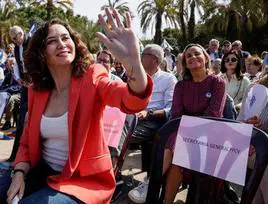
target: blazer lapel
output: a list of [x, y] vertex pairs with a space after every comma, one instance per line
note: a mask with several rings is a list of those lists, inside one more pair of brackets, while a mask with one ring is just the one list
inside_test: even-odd
[[[65, 168], [63, 177], [67, 177], [71, 176], [77, 165], [79, 161], [79, 158], [82, 152], [79, 152], [79, 149], [74, 148], [73, 144], [73, 140], [75, 136], [76, 135], [73, 135], [73, 121], [75, 114], [76, 109], [78, 104], [80, 93], [81, 85], [82, 87], [83, 78], [79, 77], [73, 77], [71, 82], [71, 86], [69, 92], [69, 96], [68, 101], [69, 99], [68, 112], [68, 124], [69, 144], [69, 154], [68, 161], [69, 165], [66, 165]], [[82, 141], [80, 144], [83, 145]]]
[[34, 102], [33, 106], [36, 106], [31, 110], [33, 110], [32, 115], [33, 121], [31, 121], [30, 132], [31, 135], [39, 135], [31, 138], [35, 138], [34, 145], [30, 145], [32, 154], [33, 154], [33, 158], [37, 158], [36, 162], [38, 161], [41, 155], [41, 143], [40, 126], [42, 115], [45, 110], [45, 108], [49, 98], [50, 92], [46, 91], [41, 91], [43, 92], [36, 92], [35, 95]]

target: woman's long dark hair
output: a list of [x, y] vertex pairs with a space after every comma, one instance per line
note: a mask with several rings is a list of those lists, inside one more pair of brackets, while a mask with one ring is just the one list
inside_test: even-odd
[[232, 54], [236, 56], [237, 60], [237, 64], [235, 69], [235, 73], [236, 77], [238, 80], [242, 80], [243, 79], [243, 75], [241, 71], [241, 58], [239, 57], [240, 56], [235, 53], [237, 52], [232, 51], [230, 52], [229, 52], [225, 54], [224, 55], [222, 59], [221, 67], [221, 71], [222, 73], [226, 73], [227, 71], [226, 67], [225, 66], [225, 60], [228, 56]]
[[46, 23], [35, 32], [32, 38], [29, 43], [29, 45], [24, 58], [25, 67], [26, 67], [29, 80], [30, 83], [33, 83], [33, 88], [40, 91], [43, 90], [52, 90], [55, 86], [54, 81], [48, 68], [44, 54], [46, 47], [46, 39], [48, 35], [50, 26], [57, 24], [64, 26], [68, 31], [72, 40], [74, 41], [76, 55], [74, 61], [72, 62], [73, 66], [72, 75], [75, 76], [82, 76], [86, 71], [90, 64], [91, 64], [95, 61], [92, 56], [89, 52], [86, 46], [82, 41], [79, 35], [66, 23], [58, 19], [52, 19]]

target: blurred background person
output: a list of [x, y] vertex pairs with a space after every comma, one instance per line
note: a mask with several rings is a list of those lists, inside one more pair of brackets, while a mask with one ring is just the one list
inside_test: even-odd
[[15, 26], [10, 27], [9, 32], [9, 36], [11, 40], [15, 45], [14, 50], [14, 54], [16, 61], [18, 70], [16, 74], [20, 81], [21, 86], [22, 84], [21, 90], [21, 94], [19, 115], [19, 119], [16, 128], [16, 135], [12, 151], [12, 153], [8, 161], [12, 161], [14, 160], [19, 146], [19, 142], [23, 131], [25, 120], [26, 114], [28, 110], [28, 86], [29, 84], [25, 81], [30, 81], [27, 77], [27, 70], [24, 64], [24, 56], [26, 52], [30, 39], [29, 35], [26, 34], [20, 26], [15, 25]]
[[160, 69], [165, 72], [172, 73], [171, 69], [170, 68], [169, 66], [168, 68], [168, 63], [166, 59], [163, 59], [161, 63], [159, 65]]
[[214, 63], [213, 66], [213, 70], [212, 71], [215, 75], [220, 76], [221, 74], [221, 62], [222, 62], [221, 58], [217, 58]]
[[212, 62], [213, 65], [214, 63], [217, 58], [221, 58], [222, 55], [219, 50], [219, 41], [216, 39], [211, 39], [209, 43], [209, 46], [207, 50], [206, 50], [207, 52], [210, 56], [210, 58]]
[[247, 77], [242, 74], [241, 69], [241, 63], [239, 55], [235, 54], [237, 53], [233, 51], [229, 53], [228, 53], [223, 56], [221, 66], [222, 78], [225, 80], [226, 84], [226, 90], [229, 95], [233, 98], [235, 106], [236, 106], [237, 110], [240, 108], [244, 93], [245, 93], [246, 89], [249, 85], [250, 81]]
[[223, 55], [231, 51], [232, 49], [232, 45], [230, 41], [226, 40], [224, 40], [222, 44], [222, 53]]
[[182, 64], [183, 53], [178, 53], [176, 60], [176, 68], [174, 73], [178, 81], [182, 80], [183, 67]]
[[246, 62], [247, 66], [247, 73], [244, 75], [248, 77], [251, 82], [253, 82], [259, 79], [260, 75], [261, 75], [262, 67], [262, 62], [261, 58], [260, 58], [257, 56], [252, 56], [248, 58]]
[[123, 82], [127, 82], [128, 79], [126, 70], [123, 66], [123, 64], [116, 59], [115, 58], [114, 67], [115, 71], [112, 71], [112, 75], [113, 74], [117, 76], [122, 79]]
[[167, 61], [167, 66], [170, 67], [171, 70], [173, 70], [175, 66], [175, 60], [176, 62], [175, 58], [176, 58], [174, 54], [171, 53], [171, 49], [170, 47], [166, 47], [165, 49], [164, 47], [164, 59], [168, 60]]
[[241, 67], [241, 72], [244, 73], [246, 72], [246, 67], [245, 60], [252, 55], [247, 51], [242, 50], [242, 42], [239, 40], [237, 40], [232, 43], [232, 50], [239, 56]]
[[108, 49], [106, 49], [99, 51], [97, 54], [97, 63], [102, 64], [106, 69], [109, 74], [110, 79], [115, 80], [122, 81], [119, 77], [113, 74], [111, 70], [114, 62], [114, 57]]

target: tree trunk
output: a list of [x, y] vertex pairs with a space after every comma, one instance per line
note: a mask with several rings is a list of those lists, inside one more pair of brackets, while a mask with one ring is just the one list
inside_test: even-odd
[[181, 28], [183, 36], [183, 39], [186, 40], [187, 38], [186, 31], [186, 27], [184, 19], [184, 0], [180, 0], [183, 2], [180, 3], [179, 14], [180, 12], [179, 16]]
[[161, 29], [162, 25], [162, 12], [161, 14], [160, 12], [156, 14], [156, 21], [155, 30], [154, 43], [160, 45], [161, 45], [162, 41], [162, 33]]
[[195, 36], [195, 0], [192, 0], [190, 7], [190, 17], [188, 23], [188, 35], [190, 42]]
[[53, 7], [53, 0], [47, 0], [47, 8], [46, 6], [47, 14], [47, 20], [50, 20], [51, 19], [51, 15]]
[[267, 21], [268, 19], [268, 1], [267, 0], [263, 0], [264, 10], [264, 14], [266, 18]]

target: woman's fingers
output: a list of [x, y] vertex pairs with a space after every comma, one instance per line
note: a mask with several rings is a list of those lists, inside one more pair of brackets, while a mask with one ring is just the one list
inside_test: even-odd
[[119, 28], [123, 28], [124, 26], [121, 20], [120, 21], [120, 16], [117, 10], [113, 9], [113, 13], [117, 23], [117, 25]]
[[110, 29], [114, 29], [118, 27], [117, 26], [115, 23], [112, 15], [109, 8], [105, 8], [105, 11], [108, 18], [108, 23], [111, 24], [112, 28]]
[[126, 24], [127, 28], [131, 28], [132, 26], [130, 13], [128, 11], [126, 14], [127, 19], [126, 17]]
[[106, 36], [102, 33], [101, 32], [97, 32], [97, 36], [101, 42], [102, 41], [105, 45], [105, 46], [109, 48], [110, 46], [110, 40], [106, 37], [108, 36]]
[[16, 188], [11, 186], [8, 191], [7, 194], [7, 203], [9, 204], [10, 203], [11, 204], [13, 199], [16, 195], [19, 190], [19, 189]]
[[23, 183], [20, 188], [19, 191], [19, 195], [18, 193], [19, 199], [22, 199], [24, 194], [25, 188], [25, 183]]
[[24, 178], [23, 176], [19, 174], [15, 174], [12, 180], [12, 182], [8, 190], [7, 195], [7, 202], [10, 203], [11, 203], [14, 197], [18, 194], [19, 194], [19, 198], [23, 198], [21, 197], [23, 196], [25, 187]]
[[110, 31], [108, 27], [108, 25], [101, 14], [99, 14], [98, 17], [99, 22], [101, 26], [104, 30], [105, 33], [109, 33]]

